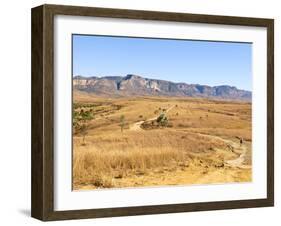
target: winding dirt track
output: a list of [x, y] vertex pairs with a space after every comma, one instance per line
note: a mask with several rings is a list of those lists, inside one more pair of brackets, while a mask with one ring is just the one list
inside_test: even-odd
[[[146, 122], [148, 121], [152, 121], [157, 119], [159, 117], [158, 116], [151, 118], [144, 121], [145, 120], [139, 121], [130, 126], [130, 130], [135, 131], [139, 131], [143, 130], [141, 127], [142, 124], [146, 121]], [[167, 113], [175, 107], [174, 105], [172, 106], [168, 109], [166, 110], [166, 114]]]
[[249, 165], [244, 165], [245, 157], [248, 151], [246, 145], [240, 145], [240, 143], [232, 141], [233, 140], [226, 139], [216, 136], [212, 135], [208, 135], [199, 133], [195, 133], [198, 134], [201, 136], [204, 136], [209, 138], [218, 140], [222, 141], [228, 145], [232, 150], [232, 152], [233, 152], [239, 155], [237, 158], [231, 160], [227, 160], [225, 161], [225, 165], [231, 167], [235, 167], [243, 169], [249, 169], [252, 167]]
[[[237, 158], [230, 160], [226, 160], [225, 163], [226, 166], [239, 168], [244, 169], [249, 169], [252, 167], [249, 165], [244, 165], [245, 157], [248, 151], [246, 145], [241, 145], [237, 142], [235, 142], [231, 140], [222, 138], [218, 136], [202, 134], [203, 133], [195, 133], [201, 136], [207, 137], [212, 139], [219, 140], [225, 143], [231, 148], [232, 152], [233, 152], [239, 155]], [[144, 120], [140, 121], [139, 121], [130, 126], [130, 130], [133, 131], [142, 131], [141, 125], [145, 122]], [[158, 116], [145, 120], [147, 121], [151, 121], [156, 120]], [[175, 107], [174, 105], [167, 109], [166, 113], [167, 113]]]

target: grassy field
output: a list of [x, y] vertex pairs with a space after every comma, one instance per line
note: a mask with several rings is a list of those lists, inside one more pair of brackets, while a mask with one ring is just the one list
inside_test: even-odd
[[74, 123], [73, 146], [73, 190], [89, 189], [171, 185], [200, 184], [242, 182], [251, 182], [251, 104], [243, 102], [219, 101], [193, 98], [138, 97], [109, 99], [82, 93], [74, 92]]

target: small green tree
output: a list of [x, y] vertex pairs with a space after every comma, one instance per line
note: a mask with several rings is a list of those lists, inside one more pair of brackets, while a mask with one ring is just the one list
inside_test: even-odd
[[73, 111], [73, 125], [74, 133], [78, 133], [76, 132], [78, 131], [80, 126], [79, 119], [79, 112], [78, 112], [74, 110]]
[[85, 137], [87, 134], [87, 126], [84, 124], [82, 124], [79, 129], [80, 129], [80, 132], [83, 138], [82, 143], [84, 146], [85, 144]]
[[162, 112], [156, 120], [156, 121], [158, 124], [159, 125], [163, 127], [167, 126], [168, 124], [168, 119], [164, 112]]
[[80, 133], [83, 137], [83, 144], [85, 144], [85, 136], [87, 135], [88, 127], [88, 122], [94, 118], [91, 110], [85, 110], [81, 109], [80, 111], [75, 111], [74, 109], [73, 118], [73, 123], [74, 133]]
[[89, 121], [93, 119], [93, 115], [91, 111], [90, 110], [84, 111], [83, 108], [80, 112], [81, 118], [83, 119], [81, 119], [85, 124], [88, 120]]
[[125, 124], [125, 117], [126, 116], [122, 115], [120, 117], [120, 124], [119, 125], [121, 129], [121, 132], [123, 132], [126, 122]]

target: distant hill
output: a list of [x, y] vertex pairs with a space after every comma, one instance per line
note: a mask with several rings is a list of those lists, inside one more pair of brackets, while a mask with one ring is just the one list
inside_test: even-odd
[[154, 79], [145, 78], [137, 75], [129, 74], [126, 76], [116, 76], [94, 77], [89, 77], [77, 76], [73, 77], [73, 86], [74, 90], [78, 90], [105, 96], [173, 96], [182, 97], [186, 96], [191, 97], [198, 97], [222, 99], [239, 100], [247, 101], [251, 101], [252, 95], [251, 91], [240, 90], [233, 86], [226, 85], [216, 86], [211, 86], [196, 84], [176, 83], [169, 81]]

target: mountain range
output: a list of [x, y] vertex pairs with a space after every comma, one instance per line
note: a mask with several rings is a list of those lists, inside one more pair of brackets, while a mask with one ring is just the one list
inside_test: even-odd
[[115, 76], [93, 77], [89, 77], [77, 76], [73, 77], [73, 86], [74, 90], [84, 91], [98, 95], [105, 96], [156, 96], [197, 97], [217, 99], [223, 99], [236, 100], [251, 101], [252, 93], [249, 91], [237, 89], [236, 87], [227, 85], [212, 86], [197, 84], [177, 83], [169, 81], [155, 79], [145, 78], [138, 75], [129, 74], [125, 76]]

